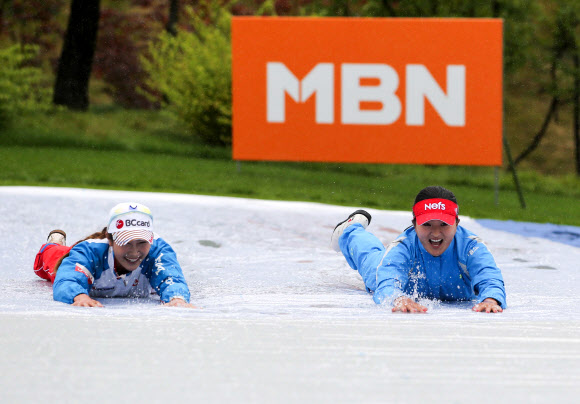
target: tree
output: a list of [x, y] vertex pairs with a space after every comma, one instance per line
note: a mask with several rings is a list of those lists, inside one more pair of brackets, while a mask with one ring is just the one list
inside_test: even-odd
[[187, 29], [180, 30], [176, 37], [167, 32], [163, 32], [156, 41], [151, 43], [148, 52], [142, 60], [143, 67], [148, 74], [147, 87], [155, 92], [155, 96], [164, 99], [163, 106], [185, 124], [190, 136], [199, 138], [204, 143], [214, 145], [231, 145], [232, 106], [230, 21], [231, 14], [215, 0], [200, 0], [197, 10], [186, 6], [185, 13], [189, 20], [182, 23]]
[[537, 148], [546, 134], [549, 123], [556, 115], [560, 106], [572, 105], [573, 119], [572, 129], [575, 147], [574, 158], [576, 169], [576, 174], [580, 177], [580, 59], [578, 41], [576, 32], [580, 22], [580, 2], [576, 1], [571, 3], [566, 3], [557, 9], [553, 26], [553, 44], [550, 48], [551, 57], [550, 74], [550, 91], [553, 97], [548, 111], [541, 128], [533, 138], [531, 143], [525, 148], [515, 160], [515, 164], [519, 163]]
[[176, 36], [177, 34], [177, 27], [179, 12], [179, 0], [169, 0], [169, 16], [168, 21], [166, 25], [166, 29], [171, 35]]
[[72, 0], [69, 21], [59, 62], [54, 90], [53, 103], [57, 105], [62, 105], [75, 110], [87, 110], [89, 105], [88, 88], [95, 50], [100, 16], [100, 0]]

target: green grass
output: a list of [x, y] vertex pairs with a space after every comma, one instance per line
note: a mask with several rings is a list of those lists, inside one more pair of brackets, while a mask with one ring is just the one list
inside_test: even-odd
[[183, 136], [183, 131], [171, 117], [158, 112], [97, 108], [87, 114], [62, 111], [46, 116], [38, 115], [24, 117], [14, 122], [11, 128], [0, 133], [0, 185], [54, 186], [186, 193], [282, 200], [307, 201], [367, 208], [409, 210], [416, 193], [425, 186], [437, 184], [450, 188], [457, 195], [461, 214], [473, 217], [579, 225], [580, 180], [573, 176], [551, 177], [528, 171], [519, 173], [527, 208], [521, 209], [511, 174], [502, 170], [500, 177], [499, 205], [495, 205], [494, 184], [494, 169], [485, 167], [463, 167], [396, 165], [242, 162], [231, 161], [231, 150], [199, 145]]
[[5, 130], [0, 131], [0, 146], [58, 147], [65, 149], [117, 150], [188, 155], [196, 157], [225, 158], [228, 154], [227, 150], [197, 144], [183, 134], [184, 130], [174, 118], [164, 112], [152, 111], [126, 110], [114, 107], [96, 106], [88, 113], [58, 110], [48, 114], [30, 114], [15, 118]]

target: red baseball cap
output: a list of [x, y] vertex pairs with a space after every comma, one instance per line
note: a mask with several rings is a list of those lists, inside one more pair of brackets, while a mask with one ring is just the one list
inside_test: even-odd
[[413, 208], [413, 214], [417, 225], [422, 225], [427, 222], [433, 220], [440, 220], [449, 225], [454, 225], [458, 216], [458, 205], [451, 200], [439, 198], [427, 199], [416, 203]]

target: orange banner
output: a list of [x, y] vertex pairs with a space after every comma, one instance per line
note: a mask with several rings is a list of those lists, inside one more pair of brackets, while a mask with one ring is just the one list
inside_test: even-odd
[[310, 161], [501, 166], [502, 159], [502, 19], [318, 18], [234, 17], [232, 22], [233, 84], [233, 158], [239, 160]]

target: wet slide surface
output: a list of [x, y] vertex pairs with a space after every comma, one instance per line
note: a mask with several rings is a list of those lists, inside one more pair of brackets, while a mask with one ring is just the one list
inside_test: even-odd
[[[492, 229], [462, 215], [460, 223], [483, 238], [503, 270], [509, 308], [501, 314], [472, 313], [470, 303], [421, 302], [430, 308], [425, 315], [392, 314], [389, 307], [377, 306], [363, 288], [362, 280], [328, 244], [333, 227], [355, 209], [318, 204], [172, 194], [54, 188], [0, 187], [0, 227], [2, 231], [0, 281], [0, 396], [2, 402], [145, 402], [354, 403], [402, 403], [449, 402], [454, 403], [575, 402], [580, 392], [580, 298], [579, 294], [580, 248], [559, 242]], [[103, 309], [76, 308], [52, 300], [50, 285], [33, 274], [34, 255], [52, 228], [62, 228], [67, 232], [69, 244], [105, 226], [109, 208], [122, 201], [139, 201], [152, 208], [157, 233], [171, 244], [176, 251], [192, 293], [192, 302], [202, 308], [194, 310], [161, 307], [158, 299], [102, 299]], [[410, 212], [368, 210], [374, 217], [368, 229], [387, 244], [411, 222]]]
[[477, 222], [487, 228], [509, 232], [521, 235], [527, 237], [538, 237], [578, 247], [580, 248], [580, 227], [576, 226], [559, 225], [548, 223], [541, 223], [519, 222], [510, 220], [506, 221], [487, 219], [478, 219]]

